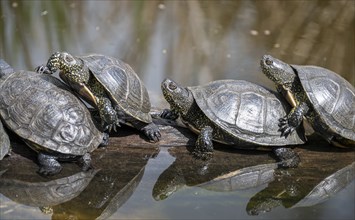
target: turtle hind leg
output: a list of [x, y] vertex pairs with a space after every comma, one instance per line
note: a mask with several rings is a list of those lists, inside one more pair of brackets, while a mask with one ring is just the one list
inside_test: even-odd
[[49, 155], [43, 153], [39, 153], [38, 156], [38, 161], [40, 165], [40, 167], [38, 171], [38, 173], [45, 176], [54, 175], [58, 173], [62, 170], [62, 166], [60, 164], [57, 160], [57, 157]]
[[285, 168], [289, 168], [296, 167], [298, 166], [300, 162], [300, 158], [298, 154], [294, 151], [292, 149], [288, 148], [280, 147], [282, 148], [274, 148], [273, 151], [276, 156], [279, 160], [279, 167]]
[[150, 141], [157, 142], [160, 140], [161, 136], [160, 130], [158, 126], [152, 122], [150, 123], [145, 123], [138, 120], [134, 119], [131, 117], [126, 119], [128, 120], [127, 121], [134, 127], [139, 130], [143, 132], [144, 134]]
[[195, 148], [193, 152], [193, 155], [197, 158], [205, 160], [210, 159], [212, 156], [213, 148], [212, 135], [213, 129], [209, 126], [207, 126], [202, 128], [198, 137], [195, 144]]
[[157, 125], [152, 122], [146, 125], [140, 129], [148, 138], [148, 139], [152, 141], [157, 142], [160, 140], [161, 136], [160, 130], [159, 129]]

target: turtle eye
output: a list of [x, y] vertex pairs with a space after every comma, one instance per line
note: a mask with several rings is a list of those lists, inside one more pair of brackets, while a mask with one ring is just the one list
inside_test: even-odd
[[74, 58], [70, 55], [69, 54], [65, 54], [64, 57], [64, 61], [67, 63], [72, 65], [76, 63]]
[[271, 59], [267, 58], [266, 57], [265, 63], [268, 65], [272, 65], [273, 63], [273, 61]]
[[172, 82], [171, 81], [168, 85], [169, 89], [174, 90], [177, 88], [176, 84]]

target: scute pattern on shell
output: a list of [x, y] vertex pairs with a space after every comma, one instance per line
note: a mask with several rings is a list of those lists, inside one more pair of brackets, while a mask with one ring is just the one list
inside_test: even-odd
[[335, 73], [325, 68], [314, 66], [305, 66], [291, 65], [297, 72], [303, 87], [316, 112], [330, 129], [334, 132], [343, 136], [344, 137], [355, 141], [355, 91], [352, 85], [344, 79], [340, 77]]
[[290, 108], [281, 102], [282, 98], [277, 94], [270, 91], [258, 85], [242, 80], [218, 80], [203, 86], [188, 87], [193, 94], [197, 104], [209, 119], [220, 127], [226, 132], [237, 138], [240, 138], [248, 142], [264, 145], [276, 145], [281, 146], [285, 145], [300, 144], [304, 142], [298, 135], [296, 131], [287, 138], [280, 137], [279, 127], [277, 123], [279, 118], [284, 117]]
[[0, 119], [0, 160], [2, 160], [10, 151], [10, 141], [8, 136], [4, 129], [4, 128]]
[[9, 76], [0, 86], [0, 113], [7, 125], [17, 134], [28, 141], [34, 143], [41, 148], [36, 150], [50, 150], [66, 154], [77, 155], [82, 155], [95, 149], [102, 142], [103, 135], [95, 126], [91, 119], [91, 115], [84, 105], [71, 92], [65, 89], [65, 85], [51, 75], [43, 75], [32, 72], [20, 71]]
[[116, 105], [120, 106], [126, 113], [135, 118], [144, 122], [149, 123], [153, 121], [149, 113], [151, 106], [148, 93], [145, 87], [133, 69], [127, 64], [115, 58], [97, 54], [91, 54], [84, 56], [79, 56], [89, 68], [96, 78], [106, 89], [108, 93], [114, 101]]

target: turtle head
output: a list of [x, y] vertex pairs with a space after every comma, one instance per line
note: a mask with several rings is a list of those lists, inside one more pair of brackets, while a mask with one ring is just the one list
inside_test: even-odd
[[278, 86], [283, 86], [281, 87], [289, 88], [295, 80], [296, 74], [294, 70], [290, 65], [279, 60], [269, 55], [264, 55], [261, 60], [260, 62], [261, 68], [264, 74], [270, 79]]
[[51, 72], [54, 72], [58, 70], [61, 71], [67, 72], [82, 68], [83, 64], [83, 62], [79, 59], [76, 58], [70, 54], [66, 52], [54, 52], [50, 57], [47, 63], [47, 66]]
[[7, 78], [8, 76], [14, 72], [14, 71], [10, 65], [5, 61], [2, 59], [0, 59], [0, 80]]
[[84, 63], [80, 58], [75, 57], [70, 54], [66, 52], [56, 52], [51, 55], [46, 65], [50, 72], [54, 73], [55, 71], [59, 70], [59, 75], [67, 84], [87, 82], [89, 78], [89, 72], [87, 68], [85, 68]]
[[168, 79], [165, 79], [161, 84], [162, 94], [163, 92], [164, 97], [169, 104], [170, 104], [171, 108], [177, 111], [182, 114], [186, 114], [190, 108], [193, 103], [194, 100], [192, 94], [188, 89], [181, 86], [172, 80]]

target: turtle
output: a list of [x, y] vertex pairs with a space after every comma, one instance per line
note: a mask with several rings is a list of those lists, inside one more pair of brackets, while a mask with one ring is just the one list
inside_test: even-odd
[[90, 161], [90, 153], [100, 145], [104, 146], [108, 144], [108, 135], [100, 131], [96, 126], [89, 111], [81, 100], [76, 97], [63, 82], [53, 76], [24, 70], [15, 72], [4, 60], [0, 59], [0, 115], [2, 120], [7, 127], [24, 140], [28, 146], [38, 153], [37, 159], [40, 167], [38, 172], [43, 175], [53, 175], [59, 173], [62, 168], [58, 161], [79, 161], [82, 165], [82, 169], [85, 171], [91, 168]]
[[37, 71], [44, 73], [55, 73], [58, 69], [60, 78], [73, 88], [82, 98], [97, 109], [104, 129], [111, 131], [112, 127], [116, 131], [116, 127], [120, 126], [120, 122], [133, 126], [144, 133], [150, 141], [157, 142], [161, 136], [159, 129], [152, 121], [151, 115], [149, 114], [151, 106], [149, 96], [146, 88], [138, 76], [128, 64], [118, 59], [104, 55], [98, 54], [91, 54], [79, 56], [74, 56], [66, 52], [56, 52], [51, 55], [46, 65], [38, 66]]
[[305, 143], [304, 133], [302, 129], [287, 139], [279, 136], [278, 127], [273, 122], [281, 116], [290, 108], [288, 104], [282, 101], [282, 97], [278, 94], [259, 85], [243, 80], [221, 80], [213, 81], [205, 85], [189, 87], [182, 87], [172, 80], [167, 78], [161, 84], [162, 93], [167, 101], [170, 105], [170, 109], [166, 109], [161, 112], [161, 117], [168, 119], [175, 120], [179, 117], [187, 126], [191, 130], [199, 135], [195, 144], [193, 155], [201, 159], [207, 159], [212, 156], [213, 148], [213, 141], [228, 145], [232, 145], [241, 149], [249, 149], [272, 150], [280, 160], [280, 167], [296, 167], [300, 160], [298, 155], [290, 147]]
[[0, 160], [2, 160], [6, 155], [10, 154], [11, 150], [10, 145], [10, 141], [8, 136], [2, 124], [1, 119], [0, 122]]
[[307, 65], [291, 65], [284, 62], [269, 55], [264, 55], [260, 62], [261, 68], [263, 73], [276, 84], [277, 90], [284, 95], [293, 108], [289, 113], [279, 119], [279, 123], [281, 134], [286, 137], [295, 129], [300, 126], [305, 117], [315, 131], [326, 140], [335, 146], [342, 147], [355, 147], [355, 90], [352, 85], [339, 75], [323, 67]]

